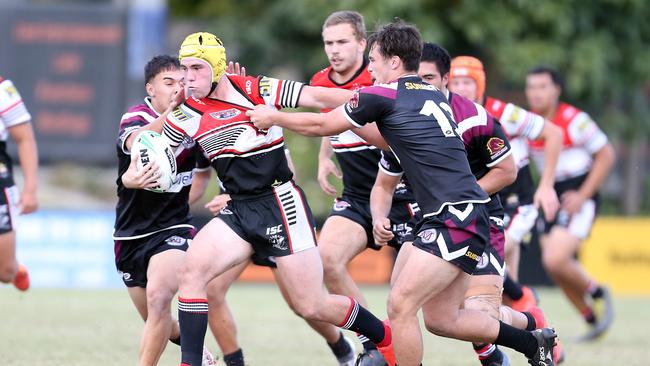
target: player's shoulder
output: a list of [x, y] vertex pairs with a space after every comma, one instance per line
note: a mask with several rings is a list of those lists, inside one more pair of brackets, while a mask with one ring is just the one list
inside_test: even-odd
[[395, 99], [397, 95], [398, 85], [400, 84], [396, 81], [392, 81], [394, 82], [381, 83], [364, 87], [358, 90], [360, 94], [374, 95], [391, 99]]
[[313, 86], [331, 87], [335, 85], [332, 82], [329, 77], [329, 74], [331, 70], [331, 66], [328, 66], [318, 71], [311, 77], [310, 81], [310, 85]]
[[572, 105], [567, 103], [562, 102], [558, 105], [558, 109], [556, 113], [556, 120], [559, 120], [559, 122], [570, 123], [577, 118], [583, 117], [587, 116], [588, 117], [586, 113], [580, 109]]
[[476, 119], [483, 123], [487, 123], [488, 117], [487, 113], [484, 107], [458, 94], [452, 93], [450, 91], [450, 105], [455, 119], [458, 124], [468, 120]]
[[120, 123], [123, 124], [131, 122], [142, 121], [149, 123], [153, 122], [157, 117], [157, 115], [150, 105], [144, 102], [130, 106], [120, 119]]
[[259, 84], [261, 79], [269, 79], [264, 76], [244, 76], [232, 74], [228, 74], [227, 77], [231, 84], [250, 97], [253, 96], [258, 89]]
[[499, 99], [494, 98], [490, 97], [487, 97], [485, 101], [484, 107], [486, 111], [495, 116], [500, 116], [503, 112], [506, 107], [509, 103], [506, 102]]

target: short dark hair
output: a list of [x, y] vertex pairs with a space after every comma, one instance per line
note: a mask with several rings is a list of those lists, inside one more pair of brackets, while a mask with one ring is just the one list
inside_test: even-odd
[[451, 58], [447, 50], [437, 44], [429, 42], [425, 42], [423, 45], [421, 60], [421, 62], [428, 62], [435, 63], [439, 73], [440, 73], [441, 77], [450, 72]]
[[164, 71], [180, 69], [180, 63], [178, 58], [167, 55], [157, 55], [148, 62], [145, 67], [145, 83], [149, 83], [153, 78], [161, 72]]
[[385, 57], [396, 56], [400, 58], [406, 71], [410, 71], [417, 72], [422, 52], [422, 42], [420, 34], [417, 28], [400, 20], [380, 26], [369, 38], [369, 49], [376, 43], [380, 54]]
[[550, 66], [544, 65], [538, 65], [528, 70], [527, 75], [548, 74], [554, 84], [562, 89], [564, 88], [564, 82], [561, 77], [558, 71], [554, 68]]

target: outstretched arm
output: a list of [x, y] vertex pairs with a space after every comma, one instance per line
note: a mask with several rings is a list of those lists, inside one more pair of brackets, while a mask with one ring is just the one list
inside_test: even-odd
[[354, 92], [344, 89], [308, 86], [304, 85], [298, 101], [298, 106], [303, 107], [323, 109], [332, 109], [342, 105], [348, 101], [353, 96]]

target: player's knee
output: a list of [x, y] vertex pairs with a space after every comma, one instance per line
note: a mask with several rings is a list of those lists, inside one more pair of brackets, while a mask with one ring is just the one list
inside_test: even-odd
[[291, 305], [292, 310], [299, 316], [304, 319], [311, 320], [320, 320], [320, 315], [321, 307], [318, 303], [314, 301], [304, 300], [299, 301], [295, 302]]
[[147, 311], [150, 316], [159, 316], [162, 314], [166, 314], [170, 313], [171, 303], [172, 299], [174, 295], [173, 291], [168, 290], [164, 289], [157, 290], [147, 291]]
[[425, 327], [429, 332], [439, 336], [447, 336], [450, 332], [450, 328], [451, 326], [447, 320], [443, 317], [436, 316], [429, 314], [425, 314], [423, 317]]
[[408, 315], [409, 311], [409, 304], [405, 301], [406, 297], [395, 291], [391, 291], [388, 300], [387, 310], [389, 318], [393, 319], [402, 317]]
[[565, 263], [565, 261], [562, 257], [555, 253], [543, 253], [542, 258], [542, 262], [545, 269], [549, 272], [554, 273], [560, 271], [562, 267]]
[[325, 251], [321, 251], [321, 256], [323, 265], [323, 269], [325, 278], [336, 278], [340, 277], [343, 273], [347, 271], [346, 263], [342, 263], [339, 255]]

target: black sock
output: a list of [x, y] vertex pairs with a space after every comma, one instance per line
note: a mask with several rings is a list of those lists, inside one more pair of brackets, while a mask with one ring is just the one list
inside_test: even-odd
[[474, 350], [477, 355], [482, 365], [486, 366], [492, 364], [501, 364], [502, 360], [502, 356], [501, 352], [498, 352], [498, 347], [493, 344], [484, 344], [472, 344]]
[[[534, 330], [538, 328], [535, 318], [528, 312], [522, 312], [522, 314], [526, 316], [527, 320], [527, 324], [525, 329], [528, 331], [530, 331]], [[540, 327], [542, 326], [540, 323]]]
[[391, 342], [390, 333], [386, 334], [384, 324], [370, 312], [358, 304], [356, 300], [350, 298], [351, 302], [350, 308], [346, 317], [343, 323], [338, 326], [344, 329], [348, 329], [364, 335], [372, 342], [379, 346], [388, 346]]
[[343, 333], [340, 333], [340, 337], [339, 338], [334, 344], [328, 343], [328, 345], [337, 359], [347, 356], [351, 351], [351, 349], [350, 345], [346, 341], [343, 335]]
[[366, 341], [363, 342], [362, 345], [365, 351], [369, 351], [376, 350], [377, 348], [377, 346], [371, 341], [366, 338]]
[[527, 358], [532, 358], [537, 349], [537, 342], [534, 336], [528, 331], [520, 330], [500, 321], [500, 329], [497, 338], [494, 343], [508, 347], [524, 354]]
[[224, 355], [224, 361], [227, 366], [245, 366], [244, 363], [244, 358], [242, 349], [241, 348], [236, 351], [226, 355]]
[[523, 296], [523, 292], [521, 284], [515, 281], [508, 275], [506, 275], [503, 286], [503, 290], [505, 294], [513, 300], [520, 300]]
[[179, 346], [181, 345], [181, 340], [180, 333], [177, 338], [170, 338], [169, 340], [170, 342]]
[[181, 365], [194, 366], [200, 366], [202, 361], [204, 337], [207, 330], [208, 318], [208, 304], [206, 299], [186, 299], [178, 297], [178, 308], [180, 331], [182, 340], [181, 347]]

